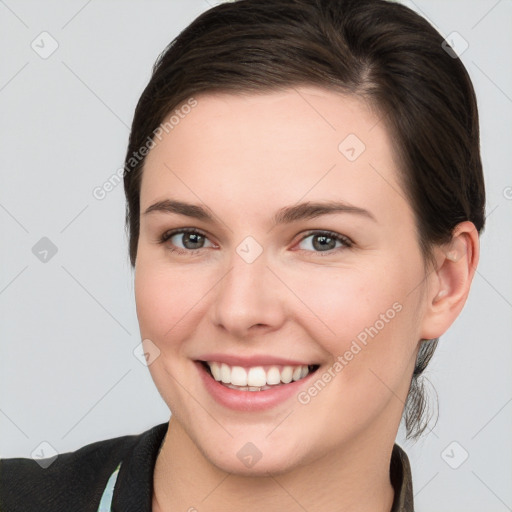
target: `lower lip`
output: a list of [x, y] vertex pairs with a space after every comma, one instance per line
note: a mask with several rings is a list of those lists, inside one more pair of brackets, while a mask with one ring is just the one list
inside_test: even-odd
[[269, 409], [283, 403], [291, 397], [297, 395], [300, 390], [311, 378], [316, 372], [310, 373], [305, 377], [297, 381], [275, 387], [275, 388], [262, 391], [240, 391], [229, 388], [221, 384], [210, 375], [202, 363], [195, 361], [200, 375], [206, 388], [213, 398], [220, 404], [228, 408], [241, 411], [259, 411]]

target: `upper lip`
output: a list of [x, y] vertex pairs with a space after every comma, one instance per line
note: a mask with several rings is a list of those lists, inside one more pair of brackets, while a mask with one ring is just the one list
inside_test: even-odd
[[215, 354], [207, 354], [203, 355], [198, 358], [199, 361], [224, 363], [230, 366], [253, 367], [257, 366], [272, 365], [299, 366], [304, 365], [315, 365], [318, 363], [304, 361], [294, 360], [291, 359], [268, 355], [239, 356], [226, 354], [213, 353]]

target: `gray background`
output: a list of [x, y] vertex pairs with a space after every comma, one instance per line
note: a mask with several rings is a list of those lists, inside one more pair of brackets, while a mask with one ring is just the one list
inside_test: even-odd
[[[169, 412], [153, 384], [148, 370], [132, 352], [140, 342], [133, 297], [133, 275], [128, 263], [122, 184], [100, 201], [91, 194], [122, 166], [133, 110], [159, 52], [198, 14], [216, 4], [212, 0], [122, 1], [50, 1], [0, 0], [0, 43], [3, 50], [0, 70], [1, 150], [0, 221], [2, 240], [0, 251], [0, 432], [0, 455], [6, 457], [52, 452], [45, 441], [59, 453], [76, 449], [91, 442], [121, 435], [138, 433], [169, 419]], [[417, 511], [512, 511], [512, 345], [509, 340], [512, 327], [512, 175], [510, 171], [512, 122], [512, 1], [415, 0], [402, 2], [427, 17], [445, 37], [456, 30], [470, 45], [461, 57], [471, 75], [478, 96], [481, 120], [481, 146], [487, 186], [487, 227], [483, 236], [481, 261], [467, 305], [458, 320], [444, 337], [427, 374], [439, 396], [439, 421], [433, 430], [416, 444], [404, 441], [402, 430], [397, 441], [405, 448], [411, 460]], [[31, 250], [45, 236], [58, 248], [42, 263]], [[55, 52], [43, 59], [31, 46], [32, 41], [40, 53], [50, 52], [53, 38], [59, 44]], [[39, 36], [45, 30], [52, 36]]]

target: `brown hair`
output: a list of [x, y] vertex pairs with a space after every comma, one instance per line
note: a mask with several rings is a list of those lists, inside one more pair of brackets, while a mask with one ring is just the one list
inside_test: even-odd
[[[153, 140], [160, 124], [176, 108], [198, 93], [219, 91], [232, 93], [269, 92], [301, 85], [314, 85], [362, 97], [375, 106], [396, 144], [395, 153], [400, 164], [404, 190], [415, 213], [420, 245], [426, 262], [431, 261], [433, 245], [450, 241], [455, 225], [466, 220], [473, 222], [480, 233], [484, 226], [485, 193], [479, 145], [479, 128], [476, 98], [470, 78], [460, 59], [445, 50], [442, 37], [426, 20], [405, 6], [383, 0], [240, 0], [218, 5], [202, 14], [174, 39], [159, 57], [154, 66], [151, 78], [136, 107], [125, 163], [124, 183], [127, 202], [126, 218], [131, 265], [135, 264], [139, 233], [140, 189], [144, 160], [138, 153]], [[420, 377], [433, 354], [438, 340], [422, 340], [404, 412], [408, 438], [418, 438], [429, 422], [424, 413], [426, 402]]]

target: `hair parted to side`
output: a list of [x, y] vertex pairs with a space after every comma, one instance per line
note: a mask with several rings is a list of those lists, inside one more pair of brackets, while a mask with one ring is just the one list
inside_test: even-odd
[[[419, 242], [426, 264], [432, 264], [432, 249], [435, 245], [449, 242], [455, 225], [466, 220], [472, 221], [480, 234], [485, 223], [485, 192], [479, 144], [479, 124], [476, 97], [468, 73], [459, 58], [454, 58], [442, 48], [443, 38], [426, 20], [404, 5], [384, 0], [240, 0], [219, 5], [203, 13], [172, 41], [155, 63], [151, 78], [136, 107], [125, 162], [124, 183], [127, 202], [126, 218], [131, 265], [135, 265], [139, 233], [140, 189], [144, 158], [134, 158], [146, 144], [154, 139], [159, 126], [173, 110], [202, 92], [265, 93], [302, 85], [313, 85], [364, 98], [373, 106], [391, 135], [404, 189], [415, 215]], [[417, 439], [427, 427], [426, 400], [422, 387], [422, 373], [434, 353], [438, 339], [423, 341], [420, 347], [404, 412], [407, 438]]]

